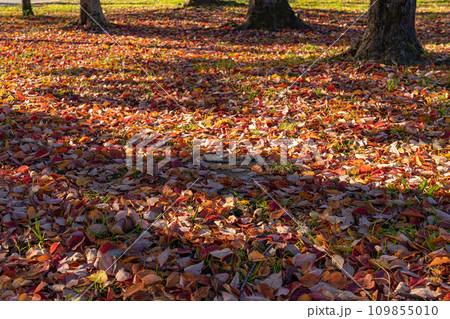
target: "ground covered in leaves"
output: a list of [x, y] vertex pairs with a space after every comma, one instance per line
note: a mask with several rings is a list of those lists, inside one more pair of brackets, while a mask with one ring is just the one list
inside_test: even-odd
[[[342, 1], [294, 6], [313, 30], [269, 32], [251, 31], [237, 32], [232, 29], [244, 20], [246, 7], [234, 6], [182, 10], [177, 2], [146, 4], [129, 1], [104, 4], [111, 36], [73, 26], [79, 8], [68, 4], [36, 6], [34, 18], [22, 19], [18, 7], [0, 7], [0, 300], [302, 300], [449, 300], [450, 171], [448, 99], [449, 70], [448, 17], [444, 1], [420, 1], [417, 16], [418, 37], [426, 50], [425, 65], [407, 67], [331, 57], [344, 51], [364, 30], [366, 17], [351, 25], [366, 7]], [[161, 169], [148, 173], [126, 165], [125, 145], [130, 138], [144, 132], [155, 137], [152, 143], [166, 139], [165, 150], [155, 151], [155, 162], [170, 158]], [[231, 165], [214, 150], [220, 139], [226, 151], [236, 142], [236, 166]], [[194, 139], [201, 139], [199, 163], [193, 163]], [[331, 49], [327, 49], [347, 28], [351, 27]]]

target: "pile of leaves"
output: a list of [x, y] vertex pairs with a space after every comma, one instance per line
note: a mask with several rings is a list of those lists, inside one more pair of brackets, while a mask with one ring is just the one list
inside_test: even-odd
[[[366, 20], [360, 19], [330, 50], [326, 50], [362, 12], [303, 10], [303, 17], [315, 29], [307, 32], [285, 30], [274, 33], [259, 31], [234, 32], [232, 27], [244, 21], [245, 7], [179, 9], [174, 7], [104, 6], [110, 25], [109, 34], [92, 32], [72, 25], [77, 13], [59, 10], [65, 5], [36, 7], [37, 16], [26, 20], [7, 9], [0, 16], [0, 300], [450, 300], [449, 270], [450, 171], [448, 99], [449, 69], [444, 62], [450, 54], [444, 28], [449, 21], [444, 9], [433, 13], [430, 7], [420, 9], [417, 18], [418, 37], [427, 51], [425, 58], [435, 62], [411, 67], [331, 58], [362, 34]], [[152, 172], [127, 163], [126, 142], [142, 133], [151, 134], [155, 142], [166, 140], [170, 155], [161, 150], [154, 152], [155, 163], [168, 158], [168, 163]], [[231, 165], [215, 149], [220, 140], [228, 150], [236, 142], [236, 165]], [[195, 139], [200, 140], [200, 161], [194, 162]], [[291, 143], [285, 151], [281, 145], [287, 141]]]

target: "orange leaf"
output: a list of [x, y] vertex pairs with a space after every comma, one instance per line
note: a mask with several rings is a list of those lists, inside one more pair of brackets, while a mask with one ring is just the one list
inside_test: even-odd
[[47, 255], [42, 255], [38, 257], [37, 256], [37, 261], [41, 262], [51, 259], [51, 256]]
[[434, 258], [432, 262], [427, 266], [429, 267], [444, 264], [445, 264], [449, 263], [450, 259], [448, 257], [444, 256], [445, 257], [438, 257]]
[[21, 294], [19, 297], [19, 301], [28, 301], [32, 299], [25, 293]]
[[22, 173], [24, 174], [28, 174], [28, 171], [29, 167], [25, 165], [21, 166], [17, 169], [17, 171]]
[[250, 253], [248, 257], [249, 257], [249, 260], [253, 262], [257, 262], [262, 261], [266, 259], [266, 257], [257, 251], [254, 251]]
[[60, 244], [59, 242], [56, 242], [52, 244], [50, 248], [50, 254], [52, 254], [59, 248]]
[[373, 168], [369, 165], [364, 164], [359, 167], [359, 173], [362, 174], [367, 174], [373, 171]]
[[283, 217], [284, 211], [282, 210], [277, 210], [279, 211], [272, 212], [270, 216], [271, 219], [279, 219], [282, 215]]

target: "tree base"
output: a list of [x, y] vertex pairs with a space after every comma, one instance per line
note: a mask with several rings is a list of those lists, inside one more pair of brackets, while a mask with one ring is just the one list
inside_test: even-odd
[[80, 16], [79, 25], [89, 27], [87, 28], [104, 29], [108, 27], [108, 26], [99, 0], [81, 0], [80, 7]]
[[33, 10], [32, 7], [31, 0], [22, 0], [22, 13], [24, 17], [27, 17], [34, 16]]
[[247, 16], [245, 23], [238, 27], [237, 30], [246, 30], [259, 29], [273, 31], [284, 29], [310, 29], [310, 27], [306, 24], [294, 13], [287, 0], [270, 0], [266, 1], [250, 0]]
[[23, 10], [23, 16], [26, 17], [34, 16], [34, 14], [32, 10]]
[[356, 59], [367, 60], [376, 60], [386, 62], [393, 62], [404, 65], [410, 65], [421, 61], [420, 56], [425, 52], [417, 39], [413, 39], [403, 38], [404, 39], [399, 39], [394, 42], [384, 42], [384, 45], [379, 45], [372, 39], [361, 39], [346, 52]]
[[218, 5], [220, 1], [218, 0], [186, 0], [183, 6], [186, 7], [205, 6], [214, 5]]
[[363, 36], [359, 39], [357, 43], [351, 47], [348, 53], [357, 59], [388, 61], [394, 61], [399, 64], [404, 64], [409, 65], [417, 62], [424, 51], [416, 36], [414, 24], [415, 18], [415, 0], [372, 0], [369, 12], [369, 20], [367, 28]]
[[286, 23], [286, 21], [280, 21], [278, 22], [274, 21], [269, 24], [267, 20], [265, 21], [255, 23], [247, 22], [237, 27], [236, 30], [262, 30], [275, 31], [283, 29], [305, 30], [312, 29], [299, 18], [297, 16], [296, 19], [288, 22], [290, 23]]

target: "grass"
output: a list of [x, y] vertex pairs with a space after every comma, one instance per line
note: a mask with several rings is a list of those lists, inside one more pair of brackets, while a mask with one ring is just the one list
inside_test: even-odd
[[[369, 2], [358, 1], [354, 0], [288, 0], [293, 8], [298, 10], [301, 9], [311, 9], [328, 10], [347, 11], [347, 12], [368, 10]], [[438, 13], [443, 11], [448, 4], [446, 0], [417, 0], [417, 7], [418, 11], [434, 12]]]
[[117, 172], [107, 177], [108, 182], [114, 181], [114, 180], [123, 178], [126, 174], [128, 171], [127, 167], [122, 167], [118, 169]]
[[269, 166], [269, 168], [268, 169], [271, 174], [277, 173], [278, 174], [285, 174], [287, 175], [295, 173], [297, 171], [297, 167], [292, 163], [290, 162], [284, 163], [272, 162]]
[[387, 82], [386, 87], [388, 92], [392, 92], [393, 91], [397, 88], [398, 82], [398, 81], [397, 77], [394, 77], [387, 80]]
[[296, 127], [297, 123], [295, 123], [284, 121], [286, 122], [284, 122], [280, 125], [280, 129], [288, 131], [294, 131]]
[[[289, 0], [290, 4], [295, 11], [310, 10], [330, 10], [350, 12], [360, 12], [368, 10], [368, 2], [364, 2], [352, 0]], [[130, 8], [142, 7], [143, 9], [156, 8], [181, 8], [185, 0], [114, 0], [101, 3], [107, 17], [110, 10], [111, 11]], [[75, 18], [78, 15], [79, 7], [76, 3], [66, 2], [60, 2], [62, 3], [36, 4], [33, 5], [33, 10], [36, 16], [43, 15], [54, 15], [57, 13], [63, 13]], [[417, 11], [437, 14], [445, 11], [447, 4], [446, 0], [418, 0]], [[18, 5], [16, 6], [3, 6], [0, 15], [22, 15], [21, 7]], [[234, 0], [239, 3], [247, 4], [249, 0]], [[433, 14], [431, 14], [424, 18], [428, 20], [433, 19]], [[244, 13], [247, 8], [242, 8]]]
[[31, 228], [31, 230], [35, 235], [39, 242], [39, 244], [43, 244], [44, 240], [43, 239], [43, 234], [40, 228], [40, 223], [36, 215], [35, 220], [35, 224], [34, 228]]
[[423, 180], [419, 187], [422, 193], [427, 196], [435, 196], [435, 193], [442, 189], [443, 188], [442, 186], [437, 184], [429, 185], [427, 180], [424, 177]]

